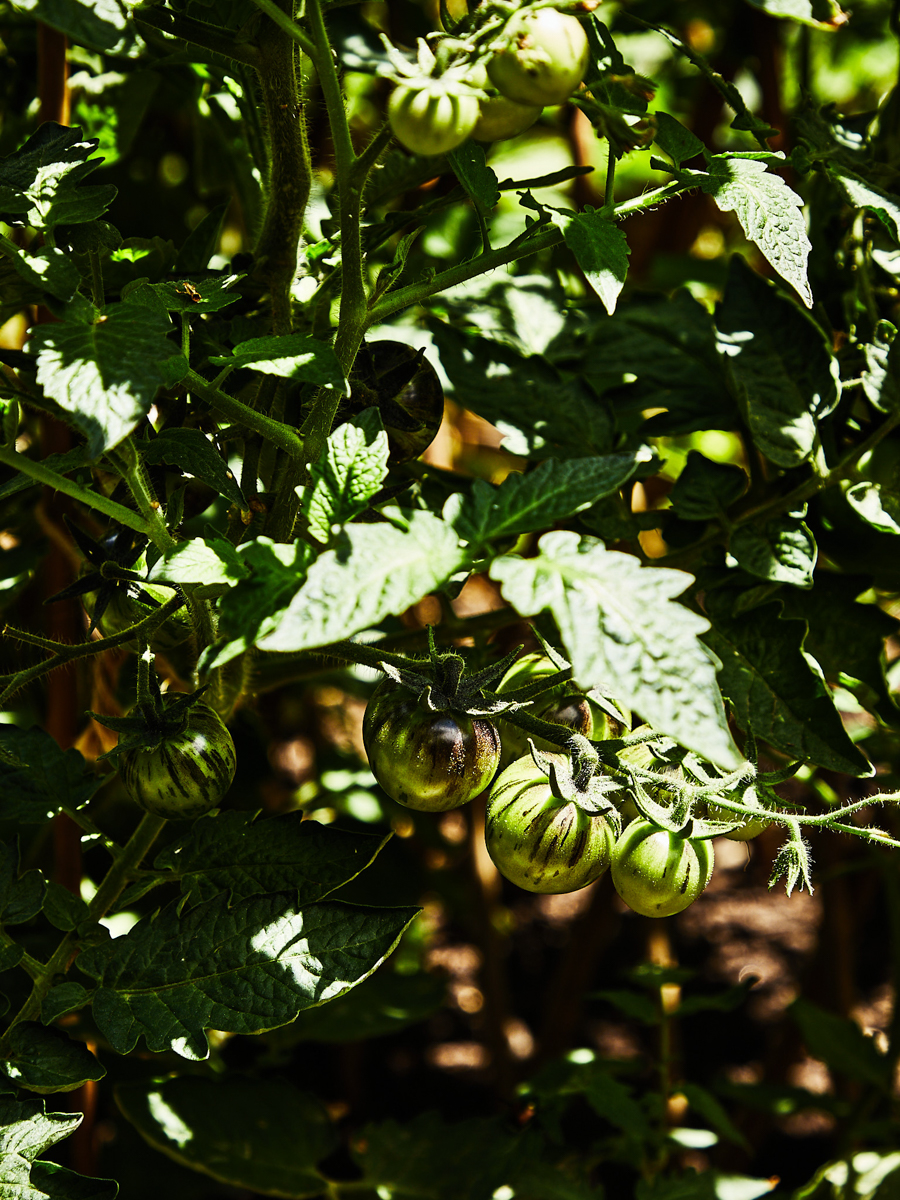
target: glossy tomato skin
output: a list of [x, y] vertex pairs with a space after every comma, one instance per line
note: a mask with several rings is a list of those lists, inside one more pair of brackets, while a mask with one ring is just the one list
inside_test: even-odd
[[123, 784], [134, 801], [145, 811], [167, 819], [191, 819], [202, 815], [219, 805], [232, 782], [236, 767], [236, 753], [231, 735], [216, 712], [201, 702], [189, 709], [185, 728], [179, 733], [168, 736], [157, 747], [138, 747], [119, 755], [118, 764]]
[[[601, 741], [618, 735], [618, 728], [613, 720], [597, 705], [585, 695], [574, 690], [571, 681], [550, 689], [536, 698], [526, 711], [538, 719], [565, 726], [573, 733], [578, 733], [590, 740]], [[496, 689], [500, 696], [552, 675], [558, 670], [546, 655], [536, 652], [521, 657], [512, 664]], [[528, 735], [509, 721], [501, 721], [504, 765], [528, 753]], [[531, 738], [537, 748], [546, 753], [558, 752], [561, 747], [542, 738]]]
[[394, 135], [406, 148], [416, 154], [431, 156], [444, 154], [462, 144], [471, 134], [479, 115], [479, 101], [475, 94], [449, 90], [437, 79], [415, 84], [401, 84], [396, 87], [389, 100], [388, 117]]
[[485, 815], [485, 842], [490, 855], [501, 874], [521, 888], [532, 892], [558, 894], [579, 890], [600, 877], [609, 865], [615, 839], [612, 828], [602, 815], [587, 813], [574, 802], [568, 802], [553, 795], [548, 777], [528, 755], [508, 766], [493, 784]]
[[617, 840], [612, 852], [611, 874], [614, 886], [622, 900], [634, 911], [647, 917], [660, 917], [672, 915], [685, 909], [701, 894], [711, 878], [714, 862], [713, 848], [708, 840], [687, 839], [671, 833], [642, 818], [630, 822]]
[[509, 44], [493, 56], [487, 68], [490, 81], [502, 95], [520, 104], [540, 106], [562, 104], [582, 80], [589, 61], [589, 46], [584, 29], [577, 19], [548, 8], [518, 14], [505, 26]]
[[351, 396], [338, 412], [339, 423], [371, 407], [378, 408], [389, 441], [391, 465], [416, 459], [431, 443], [437, 434], [444, 416], [444, 394], [437, 372], [422, 352], [405, 343], [380, 338], [361, 346], [350, 376]]
[[481, 101], [479, 117], [470, 135], [474, 140], [487, 143], [510, 139], [517, 136], [535, 124], [542, 111], [541, 106], [520, 104], [501, 95]]
[[438, 812], [460, 807], [489, 786], [500, 764], [500, 737], [492, 721], [450, 712], [433, 712], [424, 707], [412, 691], [386, 678], [378, 685], [368, 704], [363, 721], [363, 740], [373, 774], [386, 793], [399, 803], [416, 810]]

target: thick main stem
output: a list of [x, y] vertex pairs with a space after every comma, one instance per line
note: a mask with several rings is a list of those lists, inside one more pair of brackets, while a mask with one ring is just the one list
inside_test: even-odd
[[[267, 207], [255, 254], [259, 266], [258, 275], [270, 292], [272, 307], [272, 332], [277, 335], [291, 332], [290, 287], [296, 272], [299, 241], [310, 192], [312, 173], [301, 90], [297, 74], [297, 50], [294, 37], [269, 18], [258, 45], [258, 74], [265, 110], [270, 152]], [[293, 0], [279, 0], [278, 7], [286, 18], [293, 18]]]

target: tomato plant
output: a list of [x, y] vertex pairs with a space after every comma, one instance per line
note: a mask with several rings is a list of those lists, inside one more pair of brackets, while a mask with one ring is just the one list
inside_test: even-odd
[[0, 1193], [137, 1200], [269, 1195], [466, 1200], [802, 1196], [840, 1200], [895, 1193], [900, 1025], [890, 1012], [900, 973], [900, 746], [898, 429], [900, 425], [897, 14], [885, 0], [844, 12], [836, 1], [692, 0], [689, 6], [566, 0], [405, 0], [398, 2], [0, 0], [0, 1155]]
[[684, 910], [702, 893], [712, 876], [714, 855], [710, 841], [678, 836], [640, 817], [631, 822], [616, 841], [611, 858], [611, 874], [616, 891], [626, 904], [641, 915], [655, 917], [671, 916]]
[[371, 769], [382, 788], [395, 800], [411, 808], [434, 812], [456, 808], [468, 802], [490, 785], [500, 762], [500, 738], [492, 722], [450, 712], [430, 711], [412, 692], [386, 679], [377, 688], [367, 706], [363, 726], [363, 738]]
[[565, 893], [577, 890], [596, 880], [608, 867], [615, 838], [607, 816], [587, 812], [574, 801], [555, 795], [548, 775], [527, 755], [513, 763], [502, 772], [492, 786], [485, 817], [485, 840], [488, 852], [502, 875], [525, 890], [540, 893]]
[[124, 787], [133, 801], [146, 812], [171, 820], [186, 820], [200, 816], [218, 806], [231, 786], [236, 767], [234, 741], [217, 712], [201, 703], [190, 707], [181, 729], [162, 734], [156, 742], [125, 751], [119, 758], [118, 765]]
[[487, 63], [489, 79], [507, 99], [523, 105], [547, 106], [563, 103], [582, 80], [588, 63], [589, 53], [587, 37], [577, 18], [564, 15], [551, 8], [539, 8], [532, 12], [526, 10], [511, 19], [504, 31], [507, 44]]

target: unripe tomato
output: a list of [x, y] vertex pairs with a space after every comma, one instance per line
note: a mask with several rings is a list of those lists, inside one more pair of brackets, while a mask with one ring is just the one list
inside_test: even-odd
[[596, 880], [608, 868], [615, 839], [612, 828], [604, 816], [587, 812], [577, 804], [554, 796], [548, 776], [526, 755], [510, 765], [494, 782], [486, 810], [485, 839], [488, 852], [501, 874], [523, 889], [540, 893], [563, 893], [577, 890]]
[[427, 709], [412, 691], [386, 678], [376, 688], [366, 709], [363, 724], [363, 739], [371, 770], [386, 793], [399, 803], [420, 811], [444, 811], [464, 805], [491, 784], [500, 762], [500, 738], [492, 721], [447, 711], [437, 712]]
[[481, 100], [479, 117], [470, 135], [474, 140], [487, 143], [516, 137], [534, 124], [540, 115], [542, 110], [540, 106], [520, 104], [502, 95]]
[[377, 407], [389, 441], [391, 464], [398, 464], [418, 457], [434, 439], [440, 427], [444, 413], [444, 394], [437, 372], [422, 352], [405, 343], [383, 339], [361, 345], [350, 376], [351, 395], [338, 412], [338, 423], [369, 407]]
[[711, 878], [714, 862], [713, 850], [709, 840], [690, 839], [671, 833], [640, 817], [627, 826], [616, 842], [612, 852], [611, 875], [616, 890], [624, 902], [637, 913], [650, 917], [669, 916], [684, 910], [701, 894]]
[[577, 19], [548, 8], [516, 14], [507, 25], [508, 44], [494, 55], [487, 68], [491, 83], [507, 98], [520, 104], [544, 106], [562, 104], [582, 80], [589, 61], [589, 47], [585, 31]]
[[169, 819], [188, 819], [200, 816], [219, 805], [232, 782], [236, 767], [236, 753], [231, 735], [216, 711], [199, 702], [188, 710], [184, 730], [167, 736], [157, 747], [139, 747], [123, 752], [117, 760], [123, 784], [133, 800], [145, 811]]
[[394, 135], [408, 149], [417, 154], [429, 156], [444, 154], [462, 144], [471, 134], [479, 115], [479, 102], [475, 93], [450, 88], [438, 78], [398, 85], [390, 97], [388, 108], [389, 121]]
[[[617, 735], [618, 730], [615, 721], [587, 696], [574, 690], [575, 685], [570, 681], [550, 689], [536, 698], [525, 711], [539, 719], [564, 726], [590, 740], [601, 741]], [[498, 695], [511, 692], [538, 680], [555, 674], [558, 670], [544, 653], [535, 652], [524, 655], [513, 663], [497, 687]], [[528, 735], [509, 721], [500, 721], [504, 761], [509, 762], [528, 753]], [[558, 745], [540, 737], [531, 739], [539, 750], [549, 753], [560, 750]]]
[[[173, 598], [173, 588], [147, 583], [131, 585], [124, 584], [117, 587], [100, 617], [99, 626], [106, 637], [120, 633], [153, 613], [156, 609], [146, 600], [148, 596], [160, 606]], [[184, 644], [192, 635], [193, 629], [188, 609], [184, 607], [172, 614], [154, 631], [150, 643], [152, 650], [164, 653]], [[85, 598], [86, 604], [92, 616], [97, 593], [90, 593]]]
[[[669, 777], [675, 782], [681, 782], [685, 776], [682, 768], [676, 764], [660, 759], [654, 750], [652, 742], [644, 742], [626, 747], [619, 751], [617, 757], [625, 763]], [[674, 790], [670, 790], [661, 785], [657, 785], [642, 779], [641, 784], [653, 800], [660, 804], [667, 805], [671, 804], [677, 794]], [[620, 807], [621, 814], [626, 821], [631, 821], [640, 815], [637, 807], [633, 800], [626, 796]], [[641, 725], [633, 733], [652, 733], [651, 726]]]

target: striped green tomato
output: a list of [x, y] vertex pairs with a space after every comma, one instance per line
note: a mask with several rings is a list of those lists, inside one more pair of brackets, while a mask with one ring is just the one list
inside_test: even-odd
[[643, 818], [631, 821], [616, 842], [612, 854], [611, 876], [617, 892], [628, 907], [642, 915], [652, 917], [669, 916], [684, 910], [703, 892], [712, 875], [714, 860], [713, 850], [709, 840], [688, 839], [672, 833]]
[[166, 736], [157, 746], [137, 747], [120, 755], [118, 763], [122, 781], [131, 798], [145, 811], [167, 819], [191, 819], [202, 815], [219, 805], [231, 784], [236, 768], [236, 755], [232, 737], [217, 712], [201, 702], [189, 710], [183, 731]]
[[523, 889], [540, 893], [561, 893], [575, 891], [596, 880], [608, 867], [615, 838], [611, 827], [604, 816], [587, 812], [574, 802], [562, 800], [553, 794], [548, 776], [538, 767], [530, 756], [524, 756], [509, 766], [496, 780], [490, 794], [485, 817], [485, 839], [488, 852], [501, 874]]

